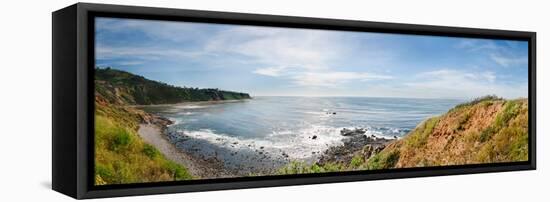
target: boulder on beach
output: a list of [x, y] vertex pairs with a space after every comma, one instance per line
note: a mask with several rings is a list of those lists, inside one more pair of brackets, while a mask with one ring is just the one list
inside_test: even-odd
[[370, 157], [375, 155], [376, 154], [377, 154], [385, 148], [385, 145], [383, 144], [379, 145], [366, 145], [362, 148], [361, 153], [361, 154], [366, 162]]

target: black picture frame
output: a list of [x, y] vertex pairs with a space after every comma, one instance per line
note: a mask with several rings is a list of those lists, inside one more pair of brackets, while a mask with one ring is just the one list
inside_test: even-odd
[[[436, 26], [343, 20], [220, 12], [159, 8], [80, 3], [52, 12], [52, 86], [53, 90], [52, 101], [53, 118], [52, 125], [52, 189], [77, 199], [122, 196], [234, 189], [295, 185], [418, 177], [512, 171], [536, 170], [536, 32], [528, 32]], [[146, 19], [249, 25], [355, 31], [420, 35], [519, 40], [528, 42], [529, 46], [528, 70], [529, 76], [528, 94], [529, 114], [529, 160], [525, 162], [498, 163], [469, 165], [430, 167], [332, 173], [249, 177], [225, 179], [211, 179], [205, 180], [94, 186], [93, 166], [94, 162], [94, 104], [93, 100], [94, 94], [94, 16]]]

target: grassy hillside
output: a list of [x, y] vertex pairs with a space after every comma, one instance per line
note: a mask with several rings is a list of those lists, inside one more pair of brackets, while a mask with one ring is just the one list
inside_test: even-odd
[[512, 100], [505, 100], [489, 97], [460, 105], [452, 109], [447, 113], [439, 117], [430, 118], [421, 124], [406, 137], [389, 145], [381, 152], [367, 161], [371, 169], [428, 166], [453, 165], [523, 161], [528, 161], [528, 103], [526, 99]]
[[[441, 116], [429, 118], [420, 124], [404, 138], [391, 143], [378, 153], [374, 155], [365, 156], [365, 152], [356, 152], [350, 162], [336, 164], [332, 163], [321, 165], [316, 164], [310, 165], [294, 162], [281, 169], [279, 174], [293, 174], [327, 172], [350, 170], [365, 170], [433, 166], [473, 164], [521, 161], [528, 161], [528, 104], [527, 99], [505, 100], [491, 96], [487, 96], [475, 100], [471, 102], [458, 105]], [[368, 150], [367, 146], [362, 150]]]
[[170, 104], [188, 101], [201, 101], [224, 100], [249, 99], [251, 95], [244, 93], [226, 91], [215, 89], [209, 89], [187, 88], [174, 86], [160, 82], [147, 79], [141, 76], [135, 75], [131, 73], [119, 70], [108, 68], [95, 68], [95, 85], [96, 93], [102, 95], [105, 99], [111, 103], [135, 105], [162, 104]]
[[107, 104], [101, 97], [96, 97], [95, 129], [95, 185], [128, 183], [151, 182], [192, 179], [192, 177], [184, 167], [168, 160], [154, 147], [144, 142], [136, 132], [145, 113], [129, 108]]

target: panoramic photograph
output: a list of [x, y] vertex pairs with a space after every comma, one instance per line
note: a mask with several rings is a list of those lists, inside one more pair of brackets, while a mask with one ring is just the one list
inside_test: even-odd
[[127, 184], [226, 178], [237, 178], [428, 167], [519, 162], [528, 161], [528, 43], [523, 41], [309, 29], [96, 17], [95, 22], [95, 68], [94, 80], [95, 98], [94, 169], [95, 185]]

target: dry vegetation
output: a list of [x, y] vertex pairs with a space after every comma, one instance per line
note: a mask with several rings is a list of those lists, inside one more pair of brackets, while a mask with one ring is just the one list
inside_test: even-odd
[[[397, 153], [396, 157], [381, 162], [387, 164], [395, 164], [390, 167], [408, 167], [454, 165], [522, 161], [528, 161], [528, 105], [526, 99], [513, 100], [491, 99], [483, 99], [471, 103], [460, 105], [450, 110], [447, 114], [429, 119], [421, 124], [405, 138], [391, 144], [379, 154], [369, 160], [369, 164], [377, 165], [374, 159]], [[378, 168], [383, 168], [379, 166], [371, 166]]]

